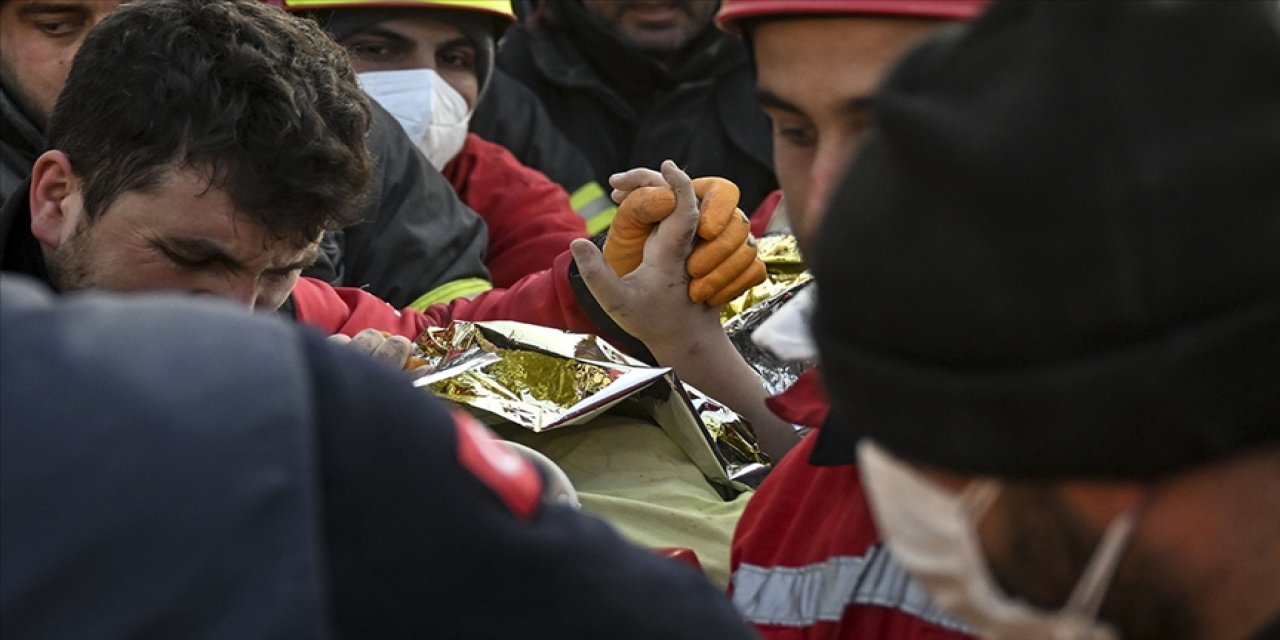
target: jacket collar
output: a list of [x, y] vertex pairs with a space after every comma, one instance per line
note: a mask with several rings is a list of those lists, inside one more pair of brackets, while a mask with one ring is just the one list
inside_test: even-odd
[[29, 190], [30, 182], [29, 177], [0, 210], [0, 270], [7, 272], [20, 272], [36, 278], [46, 283], [50, 282], [39, 243], [31, 233], [30, 228], [31, 219], [29, 205], [29, 200], [26, 196]]
[[0, 131], [3, 131], [3, 144], [19, 153], [28, 162], [33, 164], [46, 145], [45, 135], [28, 116], [11, 95], [6, 87], [0, 84]]

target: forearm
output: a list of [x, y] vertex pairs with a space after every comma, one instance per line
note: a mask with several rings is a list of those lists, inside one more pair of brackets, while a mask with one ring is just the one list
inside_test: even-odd
[[761, 448], [776, 462], [800, 440], [793, 426], [777, 417], [764, 403], [769, 396], [759, 377], [740, 355], [719, 326], [698, 335], [664, 343], [655, 342], [648, 345], [660, 364], [674, 368], [682, 380], [727, 406], [749, 421], [754, 430]]

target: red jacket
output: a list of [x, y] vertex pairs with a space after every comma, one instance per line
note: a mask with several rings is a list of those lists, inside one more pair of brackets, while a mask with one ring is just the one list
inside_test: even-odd
[[489, 242], [485, 260], [495, 287], [506, 288], [527, 275], [550, 267], [557, 256], [567, 249], [570, 241], [588, 236], [584, 220], [575, 213], [563, 188], [539, 172], [522, 164], [505, 148], [469, 133], [463, 148], [444, 168], [443, 173], [462, 201], [478, 213], [488, 225]]
[[782, 199], [783, 193], [781, 189], [776, 189], [767, 196], [750, 216], [750, 230], [753, 236], [758, 237], [765, 235], [766, 230], [770, 221]]
[[366, 328], [374, 328], [415, 339], [426, 327], [447, 325], [451, 320], [513, 320], [585, 333], [599, 333], [599, 329], [587, 317], [578, 302], [568, 277], [571, 255], [566, 249], [554, 262], [552, 268], [526, 277], [508, 289], [496, 289], [481, 294], [472, 300], [462, 299], [430, 306], [423, 313], [409, 309], [398, 310], [380, 299], [358, 288], [334, 287], [322, 281], [310, 278], [300, 278], [291, 296], [297, 320], [329, 334], [340, 333], [352, 335]]
[[[960, 631], [961, 623], [938, 608], [885, 552], [861, 487], [859, 473], [854, 465], [814, 466], [808, 460], [817, 438], [815, 434], [808, 436], [779, 462], [748, 504], [737, 527], [732, 545], [730, 591], [736, 606], [763, 637], [769, 640], [962, 640], [972, 637]], [[829, 409], [816, 369], [804, 374], [791, 388], [769, 400], [770, 409], [790, 423], [819, 427]]]

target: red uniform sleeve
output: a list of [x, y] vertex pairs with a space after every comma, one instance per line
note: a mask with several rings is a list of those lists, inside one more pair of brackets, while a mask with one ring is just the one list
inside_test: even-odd
[[399, 310], [359, 288], [335, 287], [313, 278], [300, 278], [292, 295], [297, 321], [327, 333], [353, 335], [366, 328], [373, 328], [414, 339], [427, 327], [446, 325], [452, 321], [512, 320], [573, 331], [598, 334], [600, 330], [583, 311], [577, 300], [568, 276], [572, 256], [566, 249], [555, 259], [552, 268], [527, 276], [508, 289], [497, 289], [486, 292], [471, 300], [461, 299], [445, 304], [432, 305], [422, 312], [407, 308]]
[[510, 287], [525, 276], [550, 267], [573, 239], [587, 237], [585, 221], [574, 212], [565, 190], [541, 173], [520, 163], [506, 148], [482, 139], [474, 134], [468, 134], [464, 148], [444, 169], [443, 173], [463, 201], [485, 220], [490, 233], [486, 261], [494, 287]]
[[[816, 466], [809, 461], [818, 435], [808, 435], [775, 466], [746, 507], [735, 530], [731, 548], [731, 594], [741, 614], [765, 640], [972, 640], [964, 624], [929, 600], [884, 546], [862, 488], [858, 468], [853, 465]], [[825, 419], [829, 406], [822, 393], [817, 369], [811, 369], [784, 393], [769, 400], [769, 407], [786, 421], [817, 427]]]

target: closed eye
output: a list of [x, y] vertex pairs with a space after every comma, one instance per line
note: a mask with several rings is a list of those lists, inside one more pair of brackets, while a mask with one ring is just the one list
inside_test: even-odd
[[209, 265], [212, 261], [207, 258], [201, 258], [195, 259], [184, 256], [162, 246], [160, 250], [167, 259], [175, 265], [184, 269], [196, 269], [203, 268]]

